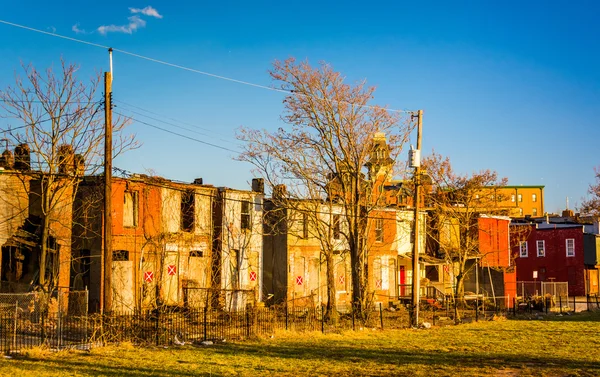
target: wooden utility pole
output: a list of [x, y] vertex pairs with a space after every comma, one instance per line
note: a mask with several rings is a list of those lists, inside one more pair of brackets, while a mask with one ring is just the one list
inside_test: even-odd
[[112, 286], [111, 282], [112, 274], [112, 48], [109, 48], [110, 68], [110, 72], [105, 72], [104, 78], [105, 90], [105, 143], [104, 166], [104, 173], [105, 177], [104, 184], [104, 213], [103, 236], [104, 244], [101, 265], [101, 292], [100, 309], [101, 313], [110, 312], [112, 305]]
[[[417, 119], [417, 137], [416, 156], [413, 165], [415, 166], [414, 177], [414, 195], [413, 204], [414, 208], [413, 229], [413, 248], [412, 271], [412, 313], [411, 317], [412, 321], [411, 326], [419, 326], [420, 283], [420, 276], [419, 253], [420, 249], [419, 220], [421, 181], [421, 175], [420, 156], [422, 137], [422, 119], [423, 111], [419, 109], [416, 115]], [[414, 119], [415, 114], [411, 115]]]

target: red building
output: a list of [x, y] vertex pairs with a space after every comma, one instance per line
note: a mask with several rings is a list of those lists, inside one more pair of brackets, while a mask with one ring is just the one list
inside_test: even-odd
[[512, 250], [517, 268], [517, 281], [568, 282], [568, 293], [572, 296], [580, 296], [586, 294], [584, 254], [584, 225], [572, 224], [544, 224], [516, 224], [511, 226]]

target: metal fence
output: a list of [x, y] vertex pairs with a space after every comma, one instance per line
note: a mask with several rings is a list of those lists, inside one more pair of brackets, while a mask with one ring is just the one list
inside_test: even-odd
[[[13, 352], [25, 348], [43, 345], [56, 349], [74, 348], [85, 349], [93, 345], [129, 342], [140, 345], [179, 345], [192, 342], [228, 340], [241, 340], [257, 336], [269, 336], [279, 330], [304, 331], [319, 331], [325, 333], [338, 332], [346, 330], [376, 329], [383, 330], [410, 327], [410, 312], [405, 306], [384, 309], [381, 304], [359, 317], [351, 310], [338, 314], [333, 318], [328, 318], [323, 307], [304, 308], [283, 306], [261, 307], [250, 307], [244, 310], [230, 312], [207, 308], [184, 308], [172, 309], [166, 308], [140, 313], [113, 313], [102, 315], [75, 315], [60, 311], [44, 313], [23, 311], [18, 308], [0, 313], [0, 352]], [[420, 321], [434, 324], [453, 324], [454, 314], [452, 306], [447, 302], [445, 307], [424, 302], [420, 309]], [[499, 306], [493, 307], [482, 302], [477, 305], [471, 302], [460, 307], [460, 315], [463, 321], [472, 321], [491, 317], [499, 312]]]
[[566, 297], [568, 296], [568, 282], [552, 282], [530, 281], [517, 281], [517, 295], [523, 297], [544, 296], [547, 294], [557, 297], [559, 296]]
[[509, 313], [516, 315], [523, 312], [528, 313], [540, 312], [561, 314], [565, 313], [600, 310], [600, 298], [598, 295], [576, 296], [570, 296], [572, 297], [557, 295], [559, 296], [543, 296], [529, 297], [513, 298], [513, 305]]

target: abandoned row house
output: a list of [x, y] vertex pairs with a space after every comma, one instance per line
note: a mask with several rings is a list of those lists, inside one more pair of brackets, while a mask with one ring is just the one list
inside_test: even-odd
[[[105, 289], [111, 292], [110, 311], [129, 311], [151, 309], [161, 305], [172, 307], [216, 307], [228, 310], [238, 310], [257, 303], [314, 306], [323, 304], [332, 297], [339, 309], [350, 307], [352, 294], [352, 269], [346, 232], [345, 210], [336, 194], [334, 176], [327, 199], [293, 199], [286, 195], [285, 187], [275, 187], [271, 198], [265, 198], [263, 179], [254, 179], [250, 191], [211, 186], [198, 179], [189, 184], [143, 175], [112, 179], [112, 267], [109, 281], [104, 279], [103, 208], [103, 176], [83, 176], [81, 163], [72, 152], [61, 171], [68, 177], [60, 187], [61, 199], [49, 219], [38, 209], [45, 182], [43, 174], [32, 172], [27, 162], [29, 157], [26, 146], [19, 146], [12, 161], [6, 156], [0, 167], [0, 243], [2, 247], [1, 279], [3, 291], [26, 291], [39, 283], [40, 227], [46, 223], [50, 230], [47, 243], [50, 254], [46, 267], [55, 289], [89, 291], [88, 310], [99, 310]], [[388, 306], [410, 298], [413, 278], [422, 279], [421, 296], [452, 293], [456, 270], [455, 263], [439, 246], [431, 248], [431, 238], [442, 236], [429, 229], [427, 211], [415, 211], [410, 183], [393, 179], [393, 162], [384, 134], [376, 134], [364, 184], [368, 191], [365, 246], [366, 291], [372, 303]], [[508, 218], [481, 216], [479, 220], [481, 258], [476, 259], [484, 288], [500, 296], [515, 295], [515, 267], [509, 246]], [[420, 267], [417, 273], [412, 271], [413, 225], [415, 213], [419, 215]], [[474, 283], [468, 279], [465, 285], [470, 290]]]

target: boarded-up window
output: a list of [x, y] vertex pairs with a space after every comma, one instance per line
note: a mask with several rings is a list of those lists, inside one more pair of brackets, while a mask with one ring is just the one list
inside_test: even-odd
[[375, 258], [373, 262], [373, 280], [374, 288], [377, 289], [382, 289], [382, 262], [381, 258]]
[[194, 230], [195, 210], [195, 194], [193, 190], [190, 190], [182, 192], [181, 197], [181, 230], [183, 231], [190, 232]]
[[138, 224], [138, 210], [139, 206], [138, 199], [138, 192], [132, 191], [126, 191], [124, 194], [123, 222], [123, 227], [136, 227]]
[[242, 201], [241, 204], [241, 228], [244, 229], [251, 229], [251, 216], [250, 209], [251, 211], [251, 206], [249, 201]]
[[239, 250], [237, 249], [231, 249], [230, 252], [230, 268], [231, 282], [234, 288], [237, 288], [239, 280]]
[[339, 258], [335, 266], [335, 273], [336, 281], [335, 285], [337, 291], [346, 291], [348, 282], [347, 275], [345, 259]]

